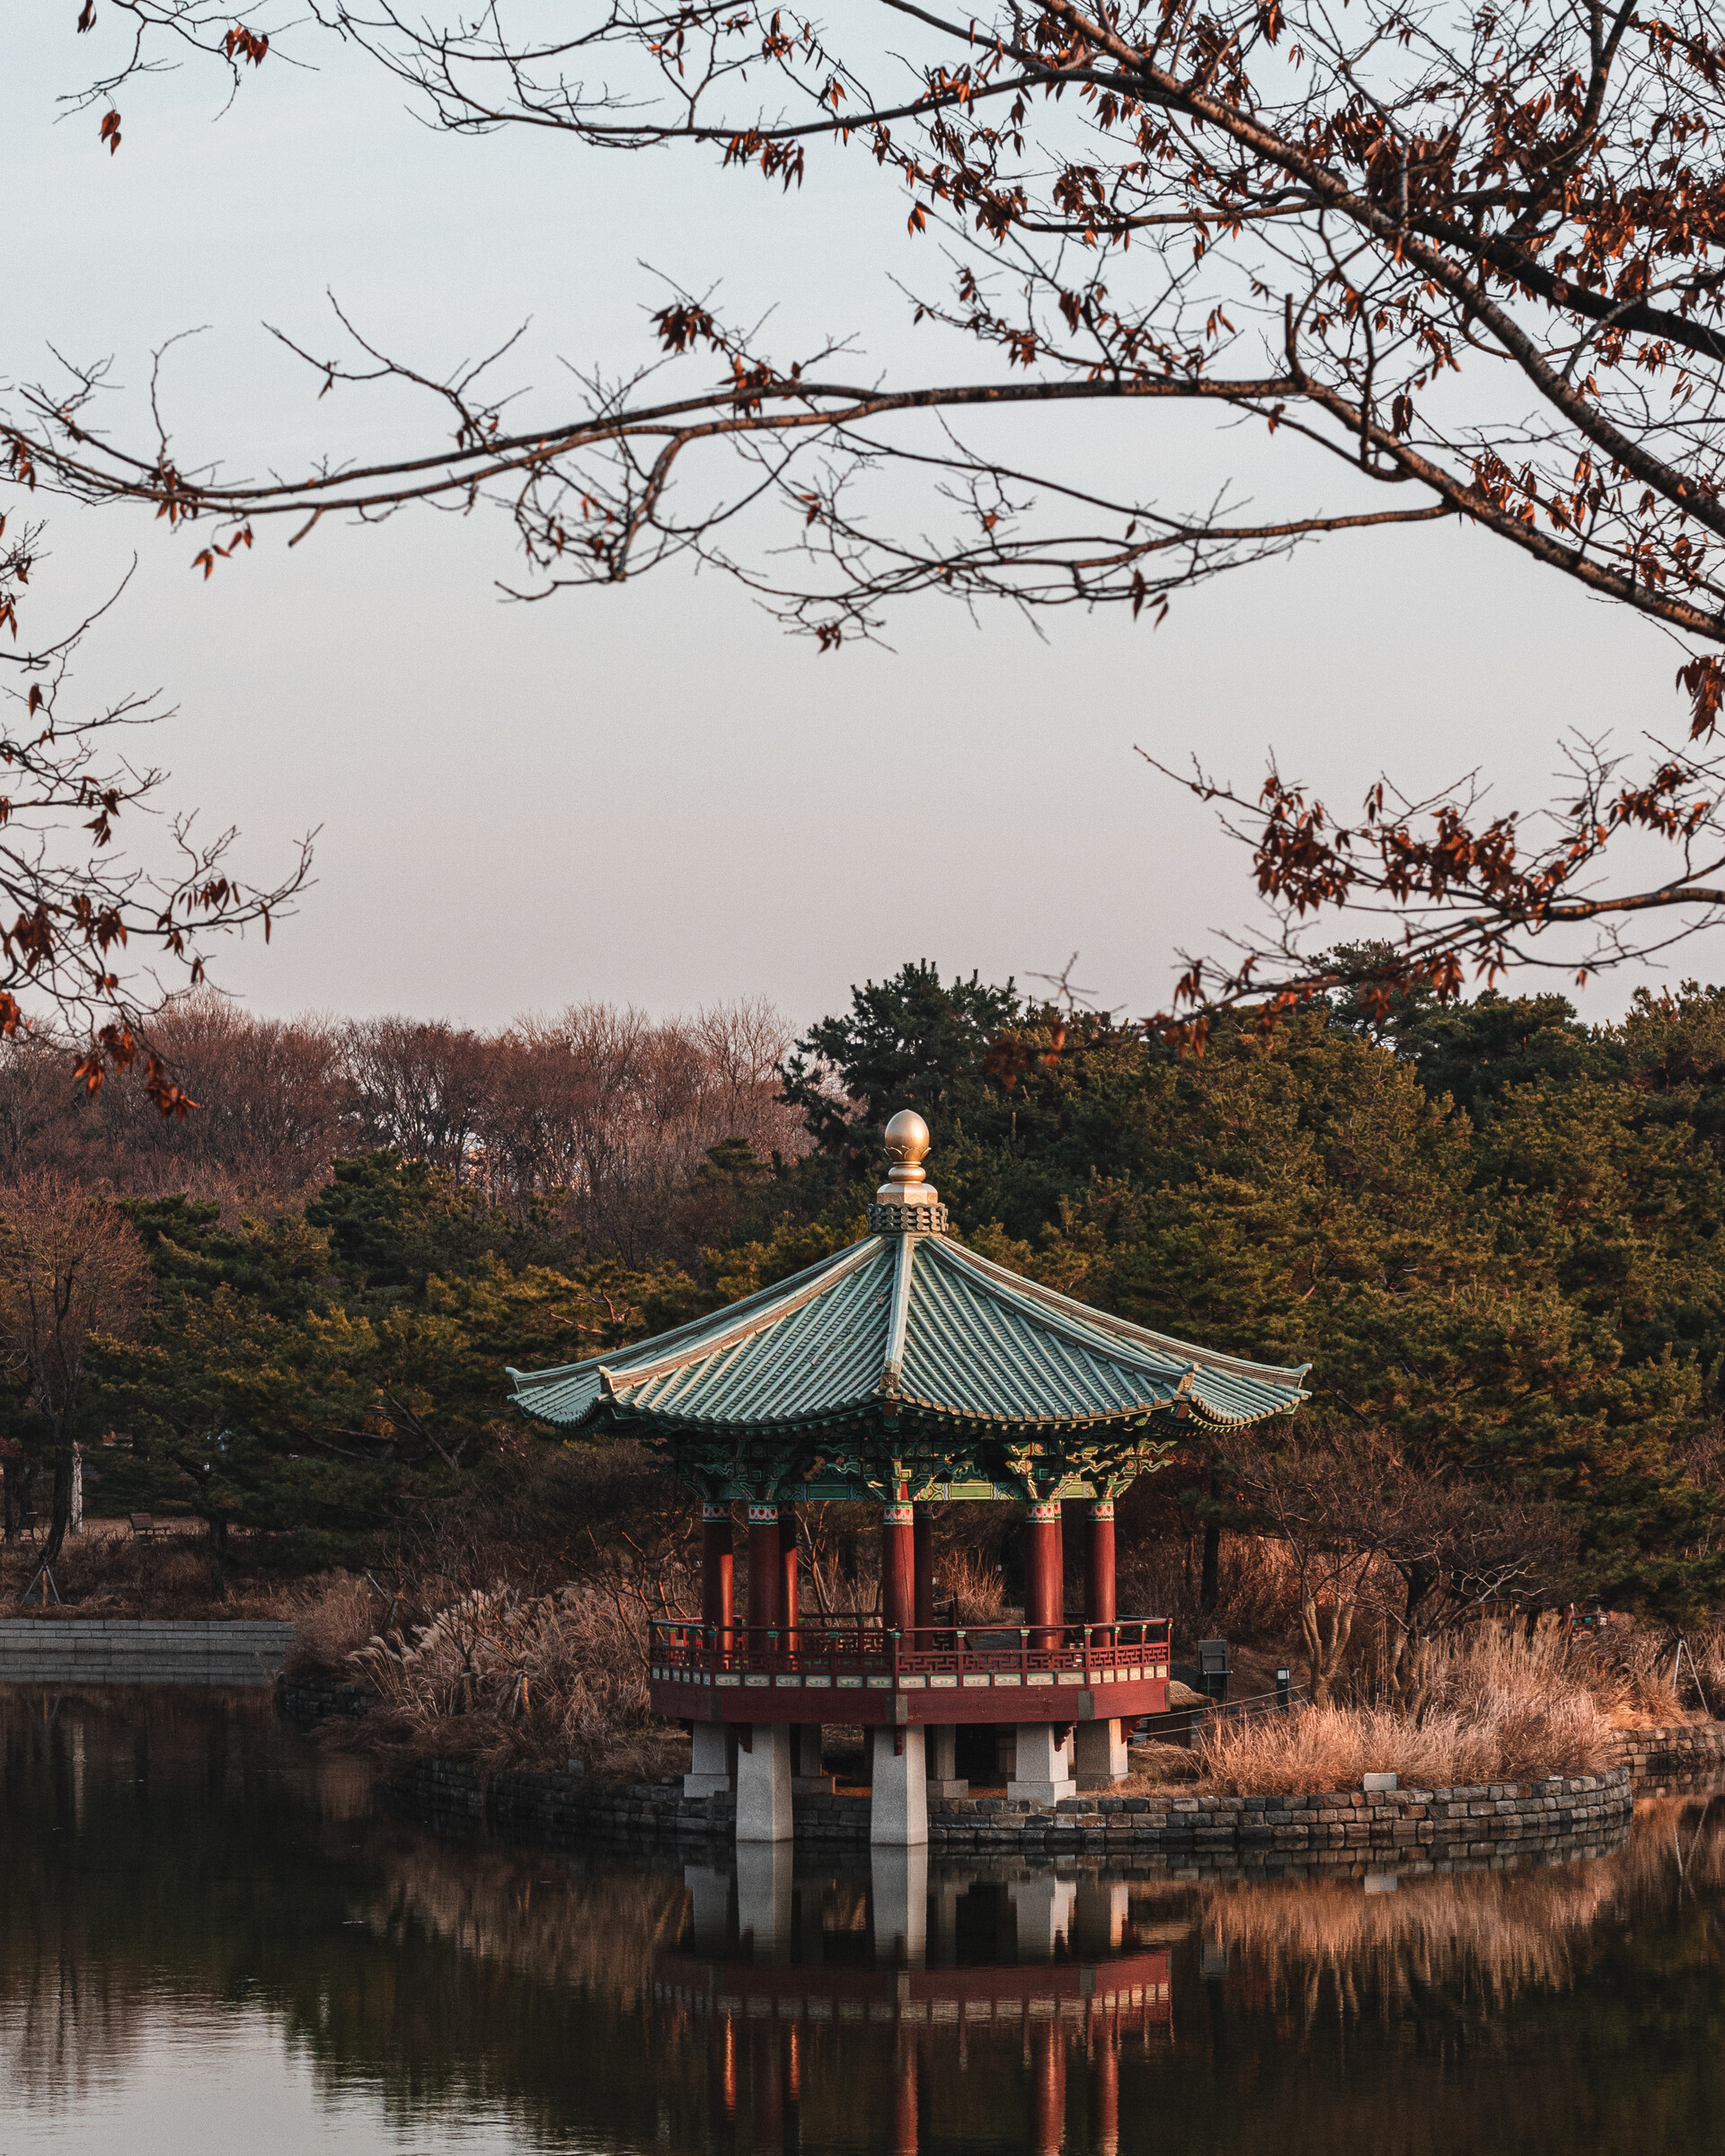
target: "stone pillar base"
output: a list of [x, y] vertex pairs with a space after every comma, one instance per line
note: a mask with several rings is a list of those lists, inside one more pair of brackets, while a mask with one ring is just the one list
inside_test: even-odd
[[691, 1864], [685, 1866], [684, 1878], [692, 1898], [693, 1942], [697, 1952], [722, 1959], [727, 1950], [731, 1882], [730, 1874], [712, 1866]]
[[1058, 1879], [1050, 1872], [1008, 1883], [1008, 1896], [1015, 1913], [1018, 1953], [1022, 1961], [1042, 1961], [1052, 1957], [1062, 1942], [1070, 1943], [1077, 1890], [1076, 1882]]
[[1015, 1774], [1006, 1786], [1009, 1799], [1051, 1805], [1075, 1795], [1071, 1737], [1057, 1746], [1053, 1724], [1031, 1724], [1017, 1726]]
[[[907, 1727], [897, 1732], [891, 1727], [876, 1726], [871, 1730], [871, 1789], [870, 1837], [871, 1844], [891, 1847], [923, 1847], [928, 1840], [924, 1734], [921, 1727]], [[902, 1749], [895, 1751], [895, 1734], [902, 1739]]]
[[729, 1792], [732, 1787], [737, 1749], [734, 1731], [723, 1724], [695, 1722], [693, 1727], [692, 1747], [692, 1772], [684, 1777], [684, 1795], [699, 1798]]
[[1070, 1936], [1072, 1946], [1082, 1960], [1103, 1960], [1121, 1949], [1129, 1912], [1129, 1891], [1126, 1882], [1097, 1880], [1084, 1876], [1077, 1884], [1075, 1910], [1075, 1930]]
[[790, 1842], [793, 1833], [792, 1794], [790, 1730], [784, 1724], [755, 1724], [749, 1750], [739, 1745], [737, 1756], [737, 1806], [736, 1837], [739, 1843]]
[[953, 1725], [932, 1725], [925, 1728], [925, 1754], [927, 1767], [926, 1794], [932, 1798], [950, 1799], [965, 1798], [969, 1792], [969, 1780], [957, 1775], [957, 1727]]
[[1075, 1775], [1079, 1790], [1102, 1789], [1127, 1777], [1128, 1771], [1128, 1749], [1121, 1721], [1118, 1719], [1079, 1723], [1075, 1726], [1073, 1754]]
[[822, 1771], [822, 1727], [818, 1724], [791, 1725], [792, 1787], [793, 1795], [818, 1795], [835, 1793], [836, 1777]]

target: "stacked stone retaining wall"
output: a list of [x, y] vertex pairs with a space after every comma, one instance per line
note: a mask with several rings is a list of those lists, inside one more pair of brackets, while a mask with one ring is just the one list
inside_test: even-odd
[[1651, 1796], [1678, 1794], [1725, 1775], [1725, 1724], [1716, 1722], [1620, 1732], [1619, 1757], [1630, 1769], [1637, 1795]]
[[295, 1628], [290, 1622], [268, 1621], [216, 1621], [18, 1617], [0, 1620], [0, 1683], [67, 1685], [181, 1683], [207, 1685], [263, 1685], [276, 1678], [292, 1642]]
[[[1158, 1868], [1240, 1870], [1410, 1865], [1440, 1867], [1590, 1852], [1621, 1842], [1634, 1801], [1628, 1768], [1619, 1766], [1605, 1775], [1368, 1796], [1358, 1790], [1259, 1798], [1178, 1795], [1073, 1798], [1048, 1807], [1003, 1798], [950, 1799], [930, 1805], [930, 1850], [932, 1856], [1150, 1859]], [[641, 1785], [602, 1792], [565, 1776], [499, 1773], [487, 1781], [473, 1769], [439, 1761], [421, 1763], [402, 1788], [413, 1807], [437, 1825], [471, 1828], [486, 1825], [555, 1842], [653, 1839], [726, 1846], [734, 1834], [734, 1798], [686, 1798], [674, 1785]], [[869, 1842], [869, 1803], [863, 1795], [801, 1796], [793, 1807], [797, 1842], [812, 1850], [863, 1850]]]
[[363, 1686], [338, 1682], [326, 1677], [301, 1681], [281, 1676], [275, 1685], [276, 1708], [286, 1719], [309, 1727], [325, 1720], [363, 1717], [376, 1701], [377, 1694]]

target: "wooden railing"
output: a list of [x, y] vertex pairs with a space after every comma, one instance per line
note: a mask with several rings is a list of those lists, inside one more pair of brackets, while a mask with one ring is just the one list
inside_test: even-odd
[[1110, 1670], [1147, 1674], [1146, 1665], [1165, 1673], [1172, 1648], [1170, 1619], [1119, 1616], [1103, 1624], [1068, 1620], [1057, 1627], [1003, 1623], [894, 1630], [871, 1617], [800, 1618], [795, 1629], [717, 1628], [676, 1619], [651, 1619], [650, 1658], [656, 1674], [704, 1683], [727, 1678], [825, 1677], [897, 1689], [906, 1683], [920, 1690], [932, 1680], [1017, 1679], [1022, 1683], [1077, 1676], [1086, 1684]]

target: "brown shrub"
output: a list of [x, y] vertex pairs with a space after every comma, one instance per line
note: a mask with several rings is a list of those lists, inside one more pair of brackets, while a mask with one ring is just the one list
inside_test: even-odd
[[305, 1606], [298, 1612], [295, 1638], [285, 1664], [285, 1674], [300, 1682], [314, 1675], [348, 1674], [348, 1658], [373, 1637], [385, 1613], [372, 1587], [366, 1579], [339, 1570], [315, 1584]]

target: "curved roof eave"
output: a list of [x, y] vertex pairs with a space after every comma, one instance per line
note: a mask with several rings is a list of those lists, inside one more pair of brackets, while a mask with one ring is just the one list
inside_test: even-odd
[[703, 1335], [712, 1334], [711, 1348], [722, 1339], [776, 1313], [779, 1303], [790, 1307], [806, 1297], [802, 1291], [819, 1292], [820, 1276], [831, 1272], [835, 1280], [843, 1277], [883, 1239], [872, 1234], [747, 1297], [629, 1348], [605, 1352], [568, 1364], [535, 1371], [522, 1371], [507, 1365], [504, 1370], [518, 1395], [523, 1387], [538, 1387], [603, 1369], [631, 1369], [630, 1356], [648, 1348], [654, 1351], [650, 1366], [678, 1359], [666, 1350], [694, 1346]]
[[957, 1241], [946, 1240], [946, 1254], [986, 1277], [999, 1294], [1035, 1301], [1081, 1329], [1115, 1338], [1143, 1353], [1153, 1353], [1199, 1367], [1298, 1391], [1312, 1364], [1287, 1366], [1257, 1363], [1155, 1332], [1068, 1297], [1024, 1275], [1016, 1274]]
[[[579, 1411], [566, 1416], [518, 1399], [516, 1403], [527, 1416], [569, 1430], [607, 1423], [615, 1429], [644, 1425], [669, 1435], [762, 1439], [806, 1434], [811, 1437], [855, 1423], [862, 1415], [884, 1423], [883, 1409], [889, 1403], [905, 1418], [1031, 1436], [1113, 1427], [1167, 1425], [1171, 1439], [1176, 1433], [1173, 1401], [1145, 1402], [1038, 1418], [990, 1414], [907, 1395], [889, 1402], [877, 1392], [801, 1418], [772, 1417], [728, 1420], [631, 1404], [626, 1395], [599, 1394]], [[1292, 1410], [1294, 1403], [1270, 1405], [1252, 1413], [1230, 1415], [1212, 1409], [1189, 1393], [1182, 1397], [1194, 1411], [1192, 1418], [1217, 1429], [1239, 1429]]]
[[[1309, 1364], [1290, 1367], [1252, 1362], [1130, 1324], [1000, 1266], [941, 1233], [891, 1236], [877, 1232], [755, 1294], [633, 1346], [535, 1373], [509, 1369], [514, 1405], [530, 1418], [571, 1433], [607, 1423], [758, 1440], [884, 1420], [891, 1403], [916, 1418], [1029, 1436], [1191, 1417], [1207, 1428], [1240, 1429], [1299, 1405]], [[951, 1380], [957, 1397], [931, 1397], [928, 1379]], [[1039, 1390], [1060, 1403], [1037, 1414]], [[892, 1282], [873, 1277], [887, 1256]]]

